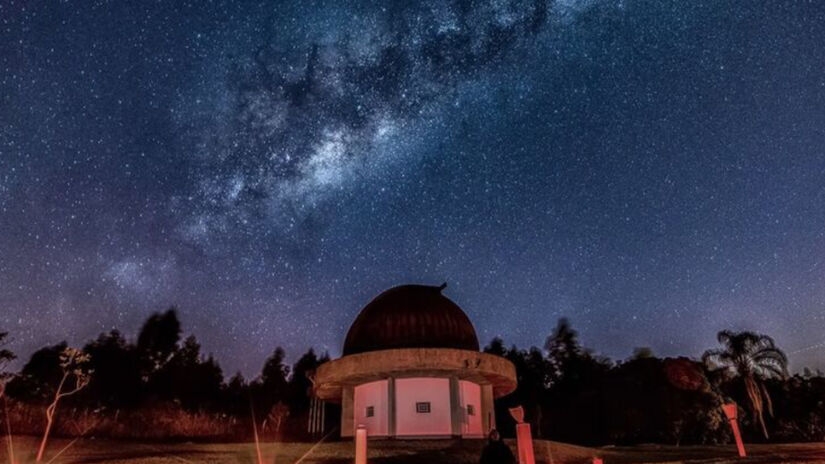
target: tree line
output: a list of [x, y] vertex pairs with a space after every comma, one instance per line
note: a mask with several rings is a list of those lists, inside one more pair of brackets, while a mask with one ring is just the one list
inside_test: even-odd
[[494, 339], [484, 350], [507, 358], [515, 364], [518, 378], [518, 390], [496, 403], [498, 426], [507, 434], [513, 434], [513, 422], [501, 419], [512, 405], [523, 404], [535, 435], [561, 441], [592, 445], [629, 445], [642, 443], [693, 444], [731, 443], [732, 433], [721, 407], [725, 403], [736, 403], [740, 423], [747, 441], [825, 441], [825, 375], [805, 369], [802, 374], [790, 375], [786, 356], [770, 336], [747, 331], [739, 332], [724, 330], [718, 333], [719, 348], [708, 349], [700, 359], [656, 357], [649, 348], [637, 348], [631, 358], [615, 361], [599, 356], [581, 346], [576, 331], [562, 318], [541, 349], [536, 347], [524, 350], [514, 346], [507, 348], [501, 339]]
[[[161, 438], [165, 434], [187, 438], [187, 430], [167, 422], [202, 422], [195, 430], [198, 435], [244, 438], [250, 435], [253, 415], [261, 433], [302, 437], [306, 424], [305, 417], [310, 405], [311, 375], [317, 366], [329, 359], [327, 354], [318, 355], [311, 347], [290, 366], [281, 347], [277, 347], [266, 360], [259, 375], [248, 381], [238, 372], [227, 380], [217, 360], [210, 355], [204, 355], [195, 335], [182, 336], [181, 323], [174, 308], [153, 314], [145, 321], [133, 343], [117, 330], [101, 334], [77, 350], [64, 342], [36, 350], [18, 373], [4, 373], [2, 377], [5, 396], [17, 406], [28, 410], [50, 405], [67, 390], [80, 389], [61, 401], [60, 408], [75, 411], [91, 412], [101, 420], [91, 422], [113, 422], [104, 418], [119, 417], [122, 423], [117, 427], [122, 435], [129, 436], [131, 427], [134, 434], [146, 433]], [[18, 430], [49, 428], [52, 420], [48, 410], [44, 425], [26, 411], [19, 414]], [[74, 352], [83, 354], [82, 363], [74, 362], [71, 367], [66, 367], [65, 356]], [[0, 352], [0, 369], [13, 359], [15, 354], [5, 349]], [[106, 433], [100, 423], [96, 423], [97, 433]], [[0, 333], [0, 345], [7, 337], [7, 333]], [[71, 427], [63, 427], [63, 433], [72, 434]]]
[[[788, 374], [786, 357], [769, 336], [748, 332], [719, 332], [719, 347], [707, 351], [701, 359], [656, 357], [649, 349], [639, 347], [629, 359], [615, 361], [597, 355], [580, 344], [577, 332], [562, 318], [541, 347], [521, 349], [496, 338], [483, 350], [509, 359], [515, 365], [519, 384], [515, 392], [495, 402], [497, 427], [506, 436], [514, 435], [514, 424], [506, 409], [522, 404], [536, 437], [590, 445], [650, 443], [689, 444], [729, 443], [733, 437], [720, 407], [726, 403], [738, 404], [741, 425], [748, 441], [825, 441], [825, 377], [820, 373]], [[256, 377], [248, 381], [239, 372], [227, 380], [218, 362], [210, 355], [204, 355], [195, 336], [183, 337], [178, 313], [174, 308], [149, 316], [133, 342], [114, 329], [76, 349], [63, 343], [38, 349], [16, 374], [4, 371], [15, 355], [2, 346], [8, 334], [0, 333], [0, 394], [7, 402], [4, 413], [16, 432], [43, 435], [43, 447], [53, 424], [57, 434], [149, 438], [208, 438], [249, 439], [253, 429], [266, 438], [306, 439], [313, 371], [330, 357], [310, 349], [289, 366], [283, 348], [275, 348]], [[336, 405], [327, 405], [325, 433], [339, 424], [339, 410]]]

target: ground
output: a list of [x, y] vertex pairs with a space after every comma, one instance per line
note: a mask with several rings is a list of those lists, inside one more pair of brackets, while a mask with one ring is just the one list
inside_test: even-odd
[[[825, 463], [825, 444], [749, 445], [750, 456], [743, 460], [737, 459], [734, 446], [721, 446], [681, 447], [650, 445], [627, 447], [590, 448], [545, 441], [535, 441], [537, 462], [542, 464], [591, 463], [594, 456], [602, 457], [605, 464], [618, 463], [795, 463]], [[253, 444], [155, 444], [85, 439], [74, 443], [67, 440], [55, 440], [51, 443], [45, 461], [55, 464], [167, 464], [190, 463], [221, 464], [256, 464], [256, 452]], [[369, 460], [371, 464], [391, 463], [404, 464], [468, 464], [477, 462], [482, 443], [478, 441], [400, 441], [370, 442]], [[263, 462], [270, 464], [352, 464], [353, 446], [351, 441], [320, 443], [315, 447], [310, 443], [278, 443], [261, 445]], [[36, 444], [35, 438], [15, 437], [14, 442], [16, 464], [27, 464], [33, 462], [31, 456]], [[9, 462], [5, 452], [1, 454], [0, 463], [5, 464]]]

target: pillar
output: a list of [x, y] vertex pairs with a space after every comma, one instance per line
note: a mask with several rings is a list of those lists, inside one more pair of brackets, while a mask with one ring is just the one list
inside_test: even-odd
[[459, 379], [453, 375], [450, 379], [450, 393], [451, 415], [451, 434], [454, 436], [462, 436], [462, 425], [464, 417], [464, 411], [461, 402]]
[[396, 437], [396, 403], [395, 382], [395, 378], [391, 376], [388, 379], [388, 434], [389, 437]]
[[487, 436], [491, 430], [496, 427], [493, 387], [492, 384], [481, 384], [481, 403], [482, 425], [482, 432]]
[[354, 436], [354, 387], [351, 385], [344, 385], [342, 388], [341, 415], [341, 437], [350, 437]]

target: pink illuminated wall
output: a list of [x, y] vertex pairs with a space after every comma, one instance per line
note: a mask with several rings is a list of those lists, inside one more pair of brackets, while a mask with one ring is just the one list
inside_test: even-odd
[[[354, 413], [354, 427], [356, 430], [359, 425], [363, 425], [367, 430], [368, 436], [384, 436], [388, 435], [388, 421], [389, 417], [388, 408], [388, 380], [380, 380], [360, 385], [355, 387], [354, 392], [354, 401], [353, 405]], [[369, 407], [372, 407], [372, 416], [368, 418], [367, 411]]]
[[[400, 378], [395, 380], [396, 404], [396, 432], [398, 436], [419, 436], [452, 435], [450, 402], [450, 388], [449, 379], [443, 378]], [[430, 413], [417, 412], [416, 403], [430, 402]]]
[[482, 428], [481, 393], [481, 387], [477, 384], [467, 381], [462, 380], [459, 382], [460, 392], [460, 396], [463, 413], [462, 422], [462, 436], [483, 436]]

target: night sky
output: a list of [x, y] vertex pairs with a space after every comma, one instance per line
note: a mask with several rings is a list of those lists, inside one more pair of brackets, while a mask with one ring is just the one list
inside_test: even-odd
[[1, 0], [0, 5], [0, 329], [11, 332], [12, 348], [25, 360], [35, 348], [65, 340], [77, 345], [115, 327], [133, 337], [148, 314], [177, 304], [186, 333], [194, 333], [230, 374], [236, 370], [253, 377], [276, 345], [284, 345], [291, 360], [311, 346], [338, 357], [346, 331], [359, 309], [382, 290], [401, 283], [450, 284], [444, 292], [470, 315], [483, 345], [496, 335], [520, 346], [541, 345], [559, 317], [568, 316], [586, 346], [614, 358], [627, 358], [635, 347], [650, 346], [656, 355], [697, 355], [714, 346], [718, 329], [750, 329], [771, 334], [790, 355], [792, 371], [825, 363], [825, 1], [516, 0], [399, 2], [258, 2], [213, 1], [121, 2]]

